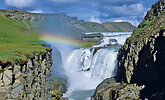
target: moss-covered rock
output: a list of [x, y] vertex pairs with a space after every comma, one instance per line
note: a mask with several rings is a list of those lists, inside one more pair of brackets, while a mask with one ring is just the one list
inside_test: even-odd
[[68, 100], [70, 99], [66, 97], [62, 97], [62, 94], [57, 91], [53, 90], [51, 90], [51, 100]]
[[61, 79], [57, 78], [59, 79], [51, 80], [50, 82], [50, 86], [51, 90], [56, 91], [57, 91], [62, 94], [65, 93], [66, 93], [67, 89], [67, 84], [65, 79], [59, 78]]

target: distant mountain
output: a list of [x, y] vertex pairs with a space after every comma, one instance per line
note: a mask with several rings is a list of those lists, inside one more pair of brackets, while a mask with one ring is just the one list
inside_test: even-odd
[[77, 17], [70, 17], [65, 14], [66, 13], [52, 14], [40, 14], [32, 13], [25, 11], [19, 10], [3, 9], [1, 10], [0, 11], [0, 15], [6, 16], [11, 18], [14, 19], [18, 19], [26, 21], [30, 21], [32, 25], [31, 26], [41, 29], [42, 29], [45, 31], [49, 31], [53, 33], [56, 33], [68, 36], [74, 36], [79, 38], [83, 34], [87, 32], [122, 32], [129, 31], [127, 32], [133, 31], [136, 27], [131, 24], [132, 23], [124, 22], [109, 22], [101, 24], [94, 22], [90, 22], [82, 20], [78, 20]]
[[136, 27], [131, 24], [132, 23], [126, 22], [106, 22], [101, 25], [105, 25], [103, 26], [107, 28], [110, 30], [114, 31], [118, 31], [129, 32], [135, 30]]

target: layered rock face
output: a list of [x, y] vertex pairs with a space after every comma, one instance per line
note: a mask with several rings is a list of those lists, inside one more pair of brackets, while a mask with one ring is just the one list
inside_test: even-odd
[[52, 56], [51, 51], [48, 51], [44, 54], [42, 54], [36, 53], [34, 58], [28, 59], [28, 61], [26, 63], [17, 65], [17, 64], [6, 63], [4, 64], [0, 63], [0, 100], [46, 100], [50, 98], [50, 81], [49, 81], [51, 77]]
[[118, 60], [117, 81], [121, 82], [122, 81], [129, 83], [136, 83], [140, 85], [145, 85], [146, 87], [141, 93], [142, 98], [146, 97], [149, 99], [157, 99], [157, 100], [161, 99], [165, 99], [165, 95], [164, 97], [165, 91], [165, 85], [164, 87], [165, 81], [165, 31], [165, 0], [159, 0], [158, 2], [153, 5], [151, 9], [147, 14], [144, 20], [138, 27], [134, 32], [131, 37], [127, 40], [123, 48], [119, 50]]

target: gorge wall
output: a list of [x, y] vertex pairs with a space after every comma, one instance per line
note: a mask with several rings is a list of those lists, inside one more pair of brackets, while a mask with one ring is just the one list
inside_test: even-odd
[[[104, 100], [123, 100], [127, 99], [132, 100], [144, 99], [146, 98], [150, 100], [164, 100], [165, 98], [165, 85], [164, 87], [165, 81], [165, 51], [165, 0], [158, 0], [160, 1], [156, 2], [148, 12], [144, 19], [142, 23], [140, 23], [137, 29], [133, 32], [132, 36], [127, 39], [124, 45], [119, 51], [119, 53], [117, 59], [118, 59], [118, 63], [117, 76], [115, 77], [115, 81], [110, 80], [106, 80], [98, 86], [93, 98], [93, 100], [103, 100], [101, 99], [107, 97], [108, 95], [108, 99], [103, 99]], [[132, 84], [136, 84], [138, 85], [134, 87], [130, 90]], [[130, 89], [125, 89], [125, 87], [129, 87]], [[142, 88], [138, 89], [139, 86], [142, 86]], [[128, 91], [132, 91], [132, 90], [136, 92], [130, 92]], [[139, 93], [139, 96], [135, 94]], [[127, 84], [125, 85], [123, 87], [123, 84]], [[124, 93], [126, 94], [122, 95], [120, 95]], [[122, 93], [120, 92], [123, 91]]]
[[[151, 98], [155, 97], [151, 95], [155, 94], [155, 93], [160, 91], [164, 91], [165, 77], [165, 73], [164, 75], [165, 69], [165, 52], [164, 54], [165, 48], [165, 0], [161, 0], [154, 4], [151, 9], [147, 14], [144, 20], [138, 27], [134, 32], [132, 36], [128, 39], [124, 46], [119, 52], [118, 58], [119, 62], [118, 65], [117, 80], [119, 81], [123, 81], [129, 83], [137, 83], [140, 85], [144, 85], [147, 87], [142, 91], [142, 95], [147, 97]], [[159, 95], [159, 99], [164, 97], [160, 96]]]
[[43, 54], [35, 53], [35, 54], [34, 58], [28, 59], [29, 60], [25, 63], [21, 64], [12, 64], [8, 62], [9, 63], [1, 63], [0, 61], [0, 100], [48, 100], [46, 99], [50, 98], [50, 81], [49, 81], [51, 77], [52, 56], [51, 51], [47, 51], [47, 52]]

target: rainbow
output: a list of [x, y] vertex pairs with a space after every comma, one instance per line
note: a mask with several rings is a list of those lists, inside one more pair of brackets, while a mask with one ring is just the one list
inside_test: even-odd
[[45, 41], [49, 43], [55, 43], [60, 45], [61, 44], [65, 44], [70, 45], [76, 47], [84, 47], [82, 45], [83, 41], [69, 38], [65, 37], [52, 34], [53, 35], [49, 34], [43, 34], [41, 35], [40, 36], [40, 40]]

